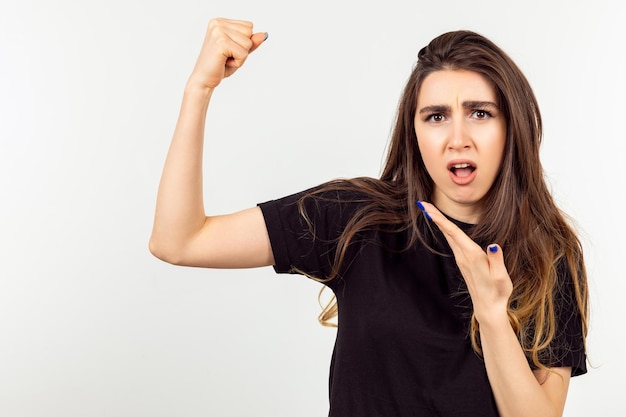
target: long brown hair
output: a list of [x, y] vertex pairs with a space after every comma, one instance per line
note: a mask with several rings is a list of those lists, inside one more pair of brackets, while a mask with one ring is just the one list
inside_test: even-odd
[[[470, 31], [454, 31], [439, 36], [418, 52], [418, 60], [402, 94], [385, 166], [380, 179], [364, 178], [332, 181], [302, 198], [300, 206], [302, 214], [307, 218], [302, 202], [307, 198], [314, 198], [329, 190], [352, 190], [368, 197], [338, 239], [332, 274], [322, 281], [333, 279], [338, 275], [348, 246], [358, 232], [383, 226], [394, 226], [396, 231], [411, 230], [410, 244], [424, 240], [417, 223], [420, 213], [415, 201], [432, 199], [434, 184], [424, 164], [418, 147], [414, 124], [419, 89], [426, 77], [433, 72], [443, 70], [469, 70], [480, 74], [492, 83], [497, 93], [500, 106], [507, 121], [507, 137], [501, 170], [485, 199], [481, 216], [470, 235], [476, 241], [498, 243], [503, 249], [506, 265], [514, 286], [508, 310], [511, 323], [528, 358], [539, 368], [545, 368], [551, 357], [549, 346], [556, 333], [558, 303], [555, 298], [564, 285], [571, 285], [582, 322], [583, 339], [587, 333], [588, 311], [587, 281], [580, 242], [565, 216], [557, 207], [545, 182], [539, 152], [542, 135], [542, 122], [536, 98], [526, 78], [507, 54], [485, 37]], [[320, 320], [324, 325], [337, 314], [337, 306], [332, 302], [320, 313]], [[478, 323], [472, 317], [471, 340], [476, 351], [481, 352]], [[558, 282], [561, 276], [571, 276], [571, 282]]]

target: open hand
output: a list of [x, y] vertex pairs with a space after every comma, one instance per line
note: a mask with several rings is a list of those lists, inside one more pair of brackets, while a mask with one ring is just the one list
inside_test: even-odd
[[513, 288], [512, 282], [505, 265], [502, 249], [496, 244], [489, 245], [486, 251], [484, 250], [470, 238], [456, 225], [443, 215], [434, 205], [424, 202], [420, 202], [426, 216], [433, 221], [442, 232], [451, 247], [457, 264], [467, 285], [473, 304], [475, 317], [481, 325], [498, 320], [508, 320], [507, 315], [508, 304]]

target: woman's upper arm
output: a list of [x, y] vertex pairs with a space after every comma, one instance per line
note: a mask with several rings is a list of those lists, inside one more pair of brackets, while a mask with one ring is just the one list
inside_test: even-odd
[[230, 214], [206, 217], [204, 224], [196, 234], [179, 247], [167, 249], [166, 241], [158, 249], [151, 247], [152, 254], [167, 262], [178, 265], [214, 268], [248, 268], [274, 265], [274, 259], [266, 226], [261, 210], [258, 206]]
[[556, 368], [551, 368], [550, 372], [542, 370], [535, 370], [533, 372], [538, 381], [550, 400], [554, 405], [558, 416], [562, 416], [565, 404], [571, 376], [571, 367], [560, 367]]

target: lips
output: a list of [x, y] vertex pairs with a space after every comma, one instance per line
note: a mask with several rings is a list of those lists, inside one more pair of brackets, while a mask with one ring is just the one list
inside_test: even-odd
[[476, 164], [471, 161], [465, 160], [463, 161], [451, 161], [447, 167], [450, 173], [450, 177], [455, 184], [461, 185], [465, 185], [471, 182], [475, 178], [476, 170]]

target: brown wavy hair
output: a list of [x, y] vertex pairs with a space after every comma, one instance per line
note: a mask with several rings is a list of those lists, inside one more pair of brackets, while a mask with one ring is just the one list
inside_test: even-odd
[[[427, 75], [440, 70], [468, 70], [480, 74], [492, 83], [498, 95], [500, 106], [507, 121], [507, 136], [502, 166], [490, 190], [484, 198], [484, 211], [471, 233], [472, 239], [483, 242], [498, 242], [503, 249], [506, 265], [514, 287], [509, 306], [509, 318], [527, 358], [538, 368], [545, 370], [552, 356], [549, 345], [556, 335], [558, 302], [556, 298], [564, 285], [571, 285], [585, 338], [588, 326], [588, 299], [587, 280], [580, 241], [564, 214], [557, 207], [545, 182], [539, 152], [542, 135], [542, 122], [537, 100], [525, 76], [508, 55], [491, 41], [476, 33], [468, 31], [455, 31], [440, 35], [419, 51], [418, 59], [402, 94], [384, 168], [380, 179], [364, 177], [330, 182], [303, 197], [300, 202], [301, 213], [307, 219], [303, 201], [333, 191], [349, 190], [366, 197], [338, 240], [331, 276], [319, 281], [327, 281], [336, 278], [341, 268], [348, 246], [359, 232], [384, 227], [400, 231], [411, 230], [410, 245], [425, 241], [417, 223], [421, 214], [415, 203], [419, 200], [431, 201], [434, 184], [424, 164], [418, 147], [414, 124], [419, 89]], [[338, 314], [335, 298], [320, 313], [319, 321], [325, 325], [333, 325], [328, 321]], [[472, 317], [470, 336], [474, 349], [481, 354], [479, 328], [476, 318]], [[571, 277], [571, 282], [559, 282], [559, 277]], [[569, 274], [563, 274], [562, 268], [568, 268]]]

